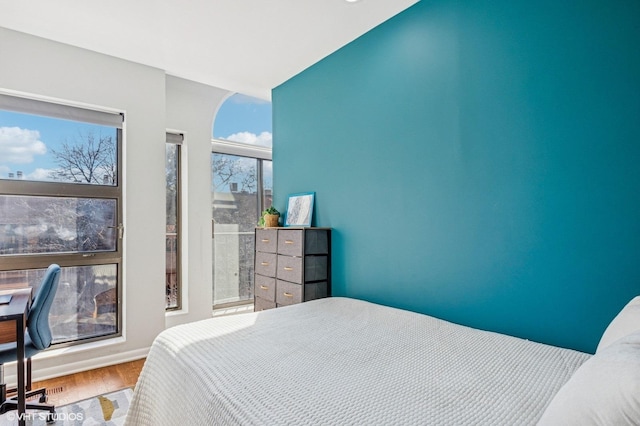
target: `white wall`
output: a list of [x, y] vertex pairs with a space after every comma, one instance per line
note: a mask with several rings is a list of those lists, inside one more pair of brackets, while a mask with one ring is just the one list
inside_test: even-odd
[[[2, 55], [0, 70], [0, 88], [120, 110], [126, 113], [124, 156], [124, 198], [125, 217], [124, 264], [124, 325], [122, 338], [46, 352], [34, 359], [34, 379], [40, 379], [120, 362], [145, 356], [153, 340], [166, 326], [205, 318], [211, 315], [210, 172], [209, 160], [211, 127], [214, 112], [222, 99], [229, 92], [166, 76], [164, 71], [5, 29], [0, 27], [0, 51]], [[165, 132], [167, 128], [180, 130], [186, 133], [187, 222], [186, 263], [185, 275], [188, 279], [188, 311], [165, 318], [165, 215]], [[7, 373], [13, 373], [13, 368], [7, 368]]]
[[212, 306], [212, 256], [211, 165], [210, 160], [213, 117], [222, 101], [229, 95], [228, 91], [171, 76], [166, 76], [166, 121], [168, 129], [177, 130], [186, 134], [182, 150], [183, 162], [183, 192], [183, 231], [188, 236], [183, 245], [183, 263], [185, 270], [183, 274], [183, 311], [167, 314], [167, 327], [211, 316]]

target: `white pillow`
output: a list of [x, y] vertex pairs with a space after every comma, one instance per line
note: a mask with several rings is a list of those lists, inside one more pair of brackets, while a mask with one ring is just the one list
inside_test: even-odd
[[604, 425], [638, 425], [640, 421], [640, 331], [625, 337], [598, 352], [580, 367], [554, 397], [539, 421], [538, 426], [557, 425], [567, 426]]
[[603, 334], [596, 350], [596, 353], [623, 337], [636, 331], [640, 330], [640, 296], [637, 296], [628, 303], [611, 322]]

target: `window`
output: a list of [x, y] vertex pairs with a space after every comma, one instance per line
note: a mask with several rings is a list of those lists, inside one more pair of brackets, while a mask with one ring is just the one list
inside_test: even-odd
[[122, 240], [123, 236], [122, 215], [121, 157], [123, 117], [120, 113], [92, 110], [0, 93], [0, 289], [24, 286], [37, 287], [49, 263], [58, 263], [62, 269], [58, 290], [51, 310], [53, 343], [59, 344], [109, 337], [121, 334]]
[[272, 201], [271, 122], [271, 103], [242, 95], [236, 94], [227, 99], [220, 108], [215, 120], [211, 162], [212, 166], [212, 211], [214, 234], [213, 248], [214, 264], [213, 279], [213, 307], [219, 307], [249, 303], [253, 303], [254, 229], [260, 216], [261, 211], [270, 206]]
[[261, 147], [265, 147], [271, 150], [272, 146], [272, 106], [270, 102], [240, 94], [235, 94], [227, 99], [221, 106], [216, 115], [214, 126], [214, 140], [221, 141], [235, 142], [240, 144]]
[[180, 279], [181, 275], [180, 246], [181, 237], [180, 226], [180, 181], [181, 147], [183, 136], [179, 134], [167, 133], [166, 138], [166, 255], [166, 310], [175, 310], [181, 308], [181, 283]]

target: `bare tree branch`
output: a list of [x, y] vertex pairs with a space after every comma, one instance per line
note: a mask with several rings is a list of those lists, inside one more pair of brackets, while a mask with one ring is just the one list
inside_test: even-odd
[[61, 145], [60, 149], [50, 149], [59, 168], [52, 176], [53, 179], [80, 183], [113, 184], [116, 180], [116, 153], [115, 142], [111, 136], [96, 135], [92, 131], [84, 136], [81, 132], [75, 141], [65, 140]]

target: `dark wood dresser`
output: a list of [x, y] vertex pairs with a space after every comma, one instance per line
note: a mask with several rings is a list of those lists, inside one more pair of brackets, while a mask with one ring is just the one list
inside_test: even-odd
[[256, 228], [255, 235], [254, 311], [258, 311], [307, 301], [330, 296], [331, 292], [331, 228], [307, 228], [279, 227], [277, 228]]

